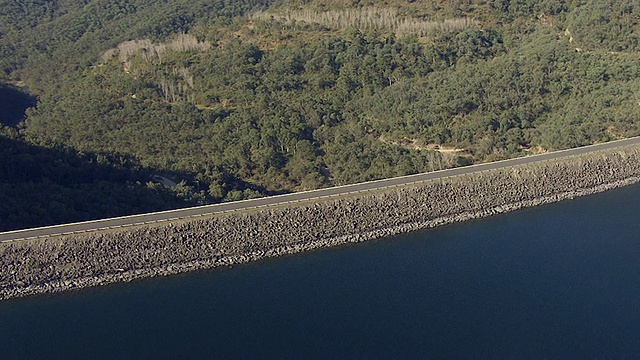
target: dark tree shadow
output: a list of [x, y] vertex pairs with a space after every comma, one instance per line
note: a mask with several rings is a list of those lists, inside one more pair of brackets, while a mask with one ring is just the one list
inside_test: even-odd
[[26, 109], [35, 106], [37, 99], [18, 87], [6, 84], [0, 84], [0, 124], [5, 124], [3, 125], [14, 127], [24, 119]]
[[[0, 134], [0, 231], [4, 231], [144, 213], [219, 202], [224, 200], [207, 195], [210, 184], [194, 180], [195, 174], [142, 167], [130, 156], [119, 154], [80, 153], [70, 148], [49, 148], [32, 145], [20, 139], [16, 132], [5, 131], [5, 135]], [[272, 195], [265, 190], [226, 173], [224, 181], [228, 190], [252, 190], [251, 195]], [[167, 186], [156, 180], [160, 174], [181, 183], [176, 186]]]
[[159, 185], [147, 186], [155, 171], [136, 166], [132, 159], [118, 155], [79, 154], [72, 150], [44, 148], [28, 144], [21, 140], [0, 136], [0, 231], [4, 231], [57, 224], [171, 209], [193, 205], [180, 198], [168, 188]]

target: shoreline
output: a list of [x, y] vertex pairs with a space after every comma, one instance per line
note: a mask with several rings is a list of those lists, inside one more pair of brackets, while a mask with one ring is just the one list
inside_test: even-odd
[[[631, 147], [538, 164], [467, 175], [382, 191], [350, 198], [310, 202], [277, 209], [256, 210], [248, 213], [227, 215], [158, 226], [152, 226], [109, 233], [55, 238], [20, 244], [11, 244], [0, 248], [0, 273], [11, 276], [0, 276], [0, 300], [46, 293], [54, 293], [151, 277], [173, 275], [191, 271], [234, 265], [271, 257], [295, 254], [316, 249], [366, 241], [479, 218], [593, 194], [640, 182], [640, 146]], [[182, 250], [182, 255], [171, 252], [172, 248]]]

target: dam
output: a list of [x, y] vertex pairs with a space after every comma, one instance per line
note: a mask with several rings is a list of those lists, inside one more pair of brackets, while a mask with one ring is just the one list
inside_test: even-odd
[[[313, 197], [193, 216], [175, 217], [161, 221], [138, 222], [125, 226], [106, 226], [94, 231], [72, 232], [27, 238], [5, 239], [0, 244], [0, 300], [40, 293], [50, 293], [148, 277], [176, 274], [192, 270], [225, 266], [325, 247], [369, 240], [486, 216], [595, 193], [638, 182], [640, 178], [640, 147], [633, 138], [610, 148], [578, 151], [560, 156], [551, 154], [549, 158], [508, 165], [482, 164], [490, 168], [445, 176], [440, 176], [394, 185], [345, 192], [345, 187], [339, 188], [342, 193], [336, 195]], [[337, 191], [333, 188], [320, 191]]]

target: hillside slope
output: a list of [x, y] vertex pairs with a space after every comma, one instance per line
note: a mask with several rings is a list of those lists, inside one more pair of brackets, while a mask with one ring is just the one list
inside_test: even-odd
[[347, 1], [337, 0], [297, 1], [180, 1], [172, 2], [132, 0], [41, 3], [3, 0], [3, 8], [9, 9], [0, 21], [0, 62], [4, 81], [26, 86], [39, 98], [37, 107], [27, 111], [18, 131], [19, 141], [47, 149], [69, 149], [80, 153], [103, 154], [105, 159], [121, 156], [133, 159], [136, 168], [183, 180], [181, 189], [168, 189], [180, 202], [206, 203], [376, 179], [577, 146], [640, 134], [636, 118], [640, 80], [639, 32], [640, 6], [634, 1], [444, 1], [421, 2], [392, 0]]

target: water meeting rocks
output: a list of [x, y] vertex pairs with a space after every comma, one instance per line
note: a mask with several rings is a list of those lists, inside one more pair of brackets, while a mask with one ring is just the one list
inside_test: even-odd
[[358, 242], [440, 225], [498, 214], [526, 207], [568, 199], [634, 183], [640, 181], [640, 147], [632, 146], [615, 150], [485, 172], [429, 181], [408, 186], [359, 193], [337, 198], [317, 200], [180, 221], [74, 235], [0, 244], [0, 300], [39, 293], [49, 293], [155, 276], [168, 275], [194, 270], [235, 264], [353, 242]]

